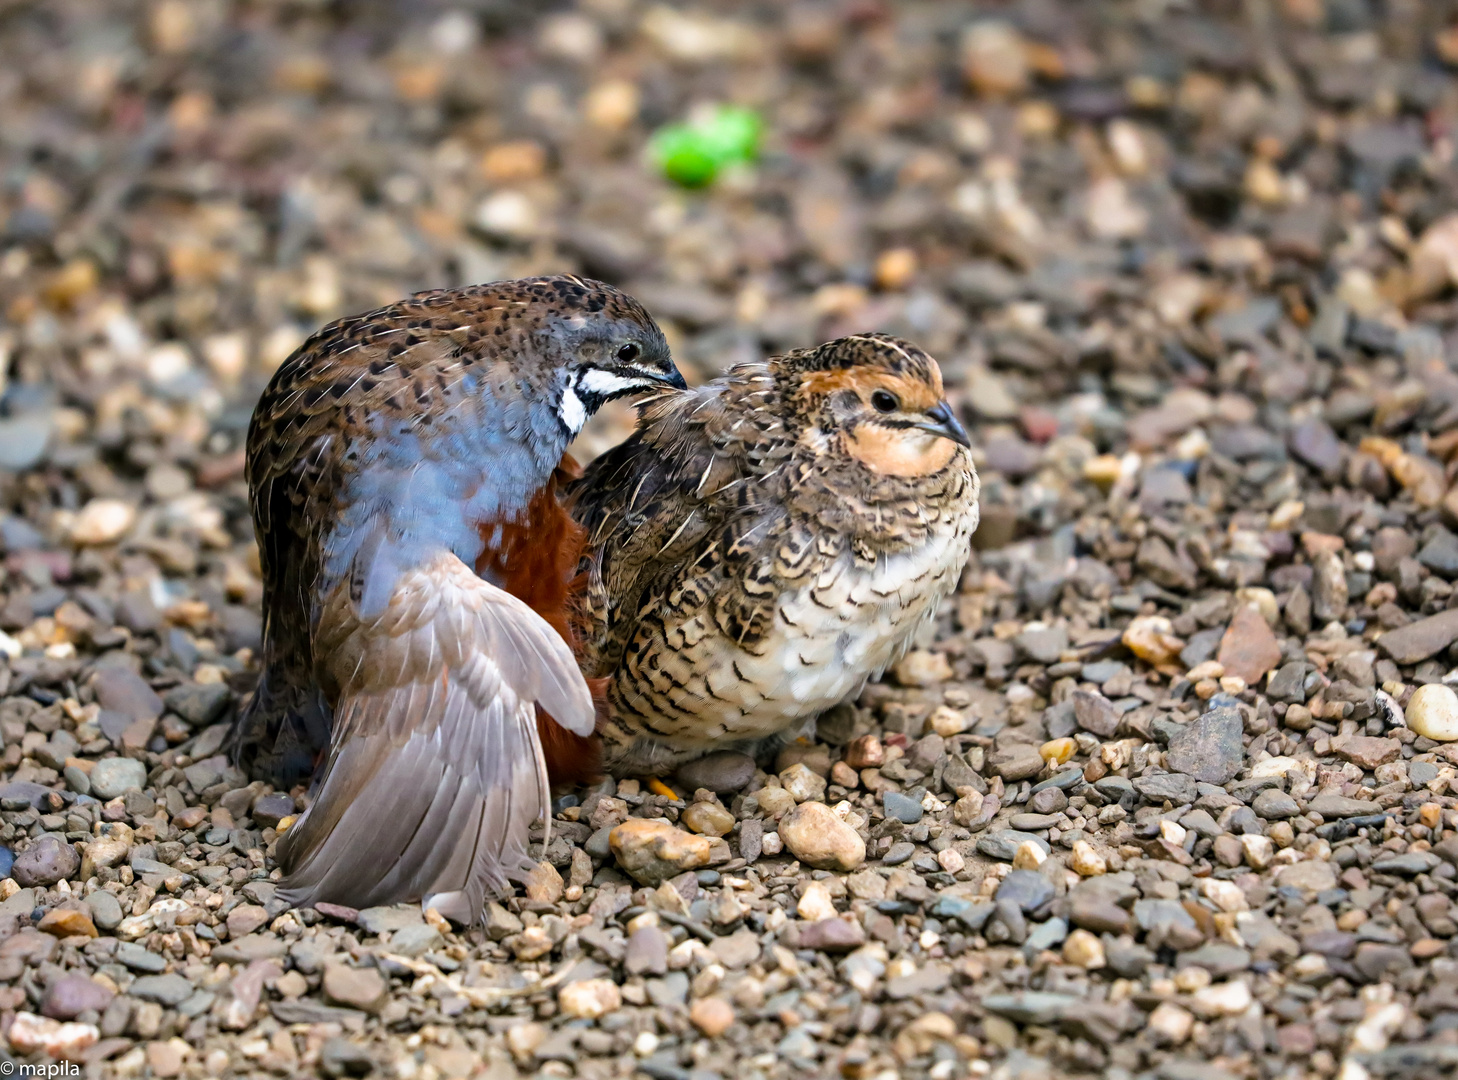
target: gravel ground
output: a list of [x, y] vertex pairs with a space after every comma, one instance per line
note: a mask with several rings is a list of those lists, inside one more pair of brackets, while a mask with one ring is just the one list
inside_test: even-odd
[[[0, 1025], [17, 1060], [74, 1059], [94, 1076], [769, 1077], [1224, 1080], [1450, 1076], [1458, 1067], [1458, 697], [1445, 684], [1458, 660], [1458, 202], [1458, 4], [1433, 0], [1027, 0], [1002, 5], [851, 0], [687, 6], [596, 0], [542, 14], [534, 4], [325, 3], [319, 0], [0, 1], [0, 545], [0, 739]], [[761, 771], [708, 762], [672, 802], [628, 780], [562, 798], [540, 872], [482, 928], [460, 933], [408, 909], [285, 911], [274, 895], [273, 842], [301, 795], [247, 783], [217, 752], [228, 720], [255, 680], [260, 582], [241, 478], [243, 433], [253, 398], [273, 367], [320, 322], [430, 287], [562, 269], [622, 283], [657, 314], [691, 378], [743, 357], [873, 328], [910, 336], [938, 356], [979, 448], [984, 518], [960, 590], [916, 652]], [[768, 124], [763, 160], [699, 194], [674, 190], [642, 161], [650, 131], [724, 99], [760, 108]], [[625, 430], [622, 410], [597, 422], [586, 453]]]

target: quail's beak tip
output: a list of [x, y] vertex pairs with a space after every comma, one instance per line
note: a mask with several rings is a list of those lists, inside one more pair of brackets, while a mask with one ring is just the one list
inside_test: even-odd
[[930, 422], [925, 429], [942, 436], [965, 448], [971, 448], [970, 437], [950, 406], [945, 400], [926, 412]]

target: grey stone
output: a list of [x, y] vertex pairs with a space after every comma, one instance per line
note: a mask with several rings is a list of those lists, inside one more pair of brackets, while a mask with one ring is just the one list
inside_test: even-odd
[[1382, 634], [1377, 640], [1377, 647], [1396, 663], [1404, 665], [1420, 663], [1449, 647], [1458, 637], [1458, 609], [1450, 609]]
[[902, 1000], [924, 994], [938, 993], [947, 987], [951, 980], [951, 971], [947, 965], [932, 961], [910, 973], [888, 979], [886, 986], [886, 995], [894, 1000]]
[[[1058, 787], [1047, 787], [1032, 793], [1028, 805], [1034, 816], [1041, 815], [1056, 815], [1068, 806], [1068, 797], [1063, 789]], [[1014, 822], [1013, 828], [1025, 828]]]
[[1173, 926], [1192, 929], [1197, 928], [1193, 918], [1178, 901], [1162, 899], [1141, 899], [1135, 902], [1133, 911], [1135, 919], [1141, 928], [1147, 932], [1153, 932]]
[[734, 751], [718, 751], [687, 763], [677, 769], [676, 778], [688, 794], [702, 787], [722, 795], [741, 791], [755, 775], [756, 767], [754, 759], [748, 755]]
[[1045, 763], [1036, 746], [1028, 743], [1010, 743], [995, 750], [988, 758], [988, 765], [1007, 781], [1017, 781], [1033, 777], [1043, 770]]
[[367, 1049], [340, 1036], [326, 1039], [320, 1050], [320, 1068], [328, 1077], [361, 1077], [369, 1075], [375, 1068], [375, 1063]]
[[93, 684], [97, 700], [102, 709], [124, 714], [132, 720], [155, 719], [160, 717], [165, 707], [163, 700], [140, 675], [126, 668], [106, 667], [96, 671]]
[[1127, 932], [1130, 926], [1130, 913], [1106, 896], [1080, 888], [1076, 887], [1070, 898], [1069, 919], [1075, 925], [1094, 932], [1119, 934]]
[[108, 801], [131, 791], [140, 791], [147, 781], [147, 769], [143, 763], [135, 759], [123, 757], [112, 757], [97, 762], [91, 770], [89, 777], [92, 795], [100, 801]]
[[132, 942], [119, 942], [114, 953], [116, 961], [132, 970], [149, 974], [159, 973], [165, 970], [167, 963], [166, 958]]
[[90, 910], [93, 923], [102, 930], [112, 930], [118, 925], [124, 916], [118, 898], [102, 888], [85, 897], [85, 901]]
[[1440, 860], [1428, 851], [1415, 851], [1385, 856], [1375, 860], [1370, 866], [1373, 871], [1379, 873], [1397, 874], [1410, 877], [1429, 872], [1437, 866]]
[[1239, 712], [1232, 708], [1214, 708], [1200, 716], [1170, 741], [1166, 762], [1171, 771], [1191, 775], [1197, 780], [1217, 785], [1226, 783], [1238, 773], [1243, 763], [1243, 726]]
[[1202, 837], [1212, 839], [1224, 832], [1208, 812], [1202, 809], [1194, 809], [1184, 815], [1180, 818], [1180, 824]]
[[264, 827], [274, 827], [285, 817], [294, 814], [296, 809], [292, 797], [284, 793], [273, 793], [260, 796], [252, 803], [251, 815], [258, 825]]
[[1252, 955], [1248, 950], [1227, 944], [1217, 942], [1203, 945], [1196, 949], [1181, 953], [1177, 956], [1176, 967], [1181, 968], [1197, 966], [1208, 970], [1214, 978], [1221, 979], [1248, 969], [1252, 961]]
[[897, 841], [892, 844], [882, 859], [882, 864], [890, 866], [899, 865], [909, 860], [915, 852], [915, 847], [910, 841]]
[[1069, 646], [1068, 632], [1063, 626], [1056, 626], [1038, 630], [1025, 630], [1013, 639], [1015, 643], [1028, 658], [1038, 663], [1049, 664], [1056, 663]]
[[933, 916], [940, 919], [955, 919], [972, 932], [979, 932], [987, 922], [995, 910], [995, 905], [987, 901], [972, 901], [964, 898], [945, 896], [938, 900], [931, 910]]
[[1082, 999], [1071, 995], [1034, 991], [1021, 991], [1013, 993], [985, 995], [980, 1002], [984, 1009], [1019, 1024], [1046, 1025], [1054, 1023], [1079, 1004]]
[[1224, 633], [1224, 627], [1215, 627], [1195, 632], [1190, 636], [1180, 654], [1181, 662], [1188, 667], [1193, 667], [1214, 657]]
[[1156, 804], [1167, 801], [1175, 805], [1192, 804], [1199, 795], [1195, 779], [1191, 776], [1180, 773], [1161, 773], [1142, 776], [1133, 781], [1133, 787], [1145, 800]]
[[676, 1004], [681, 1005], [687, 1000], [689, 985], [687, 973], [680, 971], [672, 971], [663, 977], [646, 980], [645, 986], [650, 1002], [658, 1008], [669, 1007]]
[[1042, 839], [1032, 834], [1009, 829], [990, 832], [978, 839], [977, 851], [988, 857], [1005, 861], [1012, 861], [1019, 846], [1025, 842], [1032, 842], [1042, 849], [1045, 854], [1050, 851], [1048, 844]]
[[1330, 426], [1322, 419], [1314, 417], [1297, 423], [1292, 429], [1289, 438], [1289, 444], [1292, 452], [1296, 457], [1327, 478], [1335, 478], [1340, 472], [1343, 458], [1341, 442]]
[[355, 922], [368, 934], [383, 935], [406, 927], [423, 924], [423, 915], [417, 905], [398, 905], [387, 907], [373, 907], [360, 910]]
[[401, 956], [415, 957], [439, 948], [444, 942], [441, 934], [435, 927], [422, 923], [412, 925], [408, 925], [394, 931], [390, 940], [390, 949]]
[[11, 781], [0, 785], [0, 804], [15, 803], [6, 809], [22, 809], [26, 806], [48, 811], [48, 801], [52, 789], [31, 781]]
[[211, 956], [220, 961], [250, 963], [256, 960], [268, 960], [277, 959], [285, 955], [288, 950], [286, 943], [274, 935], [266, 933], [252, 933], [215, 947]]
[[1287, 793], [1277, 788], [1270, 788], [1257, 793], [1251, 804], [1251, 808], [1260, 818], [1268, 820], [1283, 820], [1296, 816], [1301, 812], [1299, 804]]
[[1323, 793], [1308, 801], [1308, 810], [1320, 814], [1325, 818], [1341, 818], [1372, 814], [1379, 812], [1381, 808], [1376, 802], [1356, 799], [1331, 793]]
[[1060, 820], [1059, 816], [1055, 814], [1025, 813], [1011, 815], [1008, 823], [1014, 830], [1029, 832], [1035, 832], [1048, 829], [1057, 826]]
[[195, 988], [187, 979], [177, 973], [155, 975], [146, 975], [137, 977], [128, 989], [129, 995], [143, 1000], [156, 1002], [170, 1008], [179, 1005], [193, 994]]
[[1120, 776], [1105, 776], [1095, 782], [1094, 787], [1108, 801], [1116, 803], [1122, 802], [1126, 797], [1132, 798], [1135, 792], [1135, 787], [1127, 778]]
[[1303, 703], [1306, 699], [1305, 684], [1309, 669], [1304, 662], [1294, 661], [1283, 665], [1269, 676], [1267, 687], [1267, 696], [1273, 700], [1290, 704]]
[[885, 815], [889, 818], [893, 818], [907, 824], [915, 824], [922, 819], [924, 811], [920, 801], [898, 792], [885, 791], [882, 796]]
[[1112, 737], [1118, 727], [1119, 715], [1112, 702], [1103, 696], [1083, 691], [1076, 691], [1072, 696], [1074, 715], [1079, 727], [1102, 738]]
[[1392, 977], [1411, 968], [1413, 961], [1405, 945], [1364, 942], [1358, 945], [1351, 963], [1368, 982], [1390, 981]]
[[205, 727], [219, 720], [232, 702], [232, 691], [223, 683], [184, 683], [167, 691], [162, 700], [166, 707], [195, 728]]
[[1010, 900], [1018, 904], [1023, 912], [1033, 912], [1054, 897], [1054, 887], [1048, 880], [1036, 871], [1013, 869], [999, 885], [995, 897], [996, 901]]
[[1106, 957], [1109, 969], [1116, 975], [1126, 978], [1138, 978], [1143, 975], [1149, 964], [1153, 963], [1155, 956], [1152, 950], [1142, 945], [1121, 940], [1115, 940], [1106, 944]]
[[1417, 554], [1418, 561], [1438, 575], [1450, 580], [1458, 575], [1458, 536], [1444, 529], [1438, 531]]
[[1033, 926], [1023, 945], [1024, 952], [1031, 956], [1043, 951], [1058, 948], [1067, 938], [1069, 931], [1068, 923], [1064, 919], [1055, 917]]
[[1408, 767], [1409, 778], [1414, 788], [1424, 787], [1439, 776], [1439, 768], [1435, 763], [1424, 761], [1409, 761]]
[[656, 926], [649, 925], [640, 927], [628, 937], [623, 964], [629, 975], [662, 975], [667, 971], [668, 951], [669, 943], [662, 930]]
[[1121, 661], [1111, 660], [1105, 660], [1084, 664], [1080, 672], [1081, 678], [1085, 681], [1097, 684], [1101, 686], [1118, 676], [1125, 674], [1129, 671], [1129, 666]]

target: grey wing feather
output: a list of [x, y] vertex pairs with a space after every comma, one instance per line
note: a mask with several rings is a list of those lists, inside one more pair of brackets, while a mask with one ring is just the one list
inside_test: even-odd
[[385, 612], [375, 620], [361, 621], [343, 589], [332, 598], [321, 619], [317, 651], [326, 678], [339, 688], [332, 742], [315, 802], [278, 843], [278, 859], [286, 874], [279, 896], [295, 906], [327, 901], [361, 907], [431, 897], [443, 913], [464, 922], [475, 922], [488, 899], [529, 868], [528, 828], [547, 809], [549, 795], [534, 706], [538, 702], [575, 733], [589, 733], [595, 720], [590, 694], [569, 648], [549, 625], [525, 604], [477, 577], [453, 555], [442, 555], [429, 565], [402, 574]]

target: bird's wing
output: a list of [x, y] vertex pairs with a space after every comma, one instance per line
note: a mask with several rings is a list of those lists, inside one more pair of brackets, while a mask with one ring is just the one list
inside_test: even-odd
[[715, 384], [686, 393], [667, 396], [645, 407], [636, 434], [590, 463], [581, 479], [571, 485], [566, 493], [571, 513], [588, 532], [582, 570], [586, 578], [578, 637], [583, 647], [585, 670], [601, 676], [616, 668], [644, 603], [651, 603], [661, 588], [694, 575], [689, 569], [716, 545], [732, 544], [735, 524], [753, 518], [762, 495], [749, 480], [753, 467], [732, 442], [720, 438], [722, 425], [732, 420]]
[[444, 552], [397, 574], [384, 611], [369, 620], [361, 617], [348, 581], [335, 590], [324, 606], [314, 644], [321, 678], [336, 701], [331, 745], [314, 804], [279, 841], [278, 858], [286, 873], [280, 895], [294, 906], [329, 901], [362, 907], [422, 897], [450, 918], [474, 923], [487, 900], [528, 868], [528, 828], [548, 807], [548, 790], [533, 706], [537, 702], [570, 731], [585, 735], [593, 731], [594, 705], [570, 648], [557, 633], [524, 603], [478, 577], [454, 555]]

